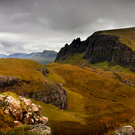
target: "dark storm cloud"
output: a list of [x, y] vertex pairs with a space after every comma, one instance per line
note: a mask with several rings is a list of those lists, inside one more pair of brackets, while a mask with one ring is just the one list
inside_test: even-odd
[[[91, 35], [94, 31], [108, 29], [127, 27], [133, 27], [135, 23], [135, 17], [134, 19], [135, 11], [134, 7], [135, 5], [135, 0], [0, 0], [0, 32], [6, 36], [7, 33], [7, 38], [3, 39], [0, 35], [0, 39], [10, 42], [22, 42], [23, 46], [29, 45], [29, 49], [31, 52], [32, 50], [32, 43], [36, 49], [34, 51], [43, 50], [50, 47], [52, 49], [59, 50], [66, 42], [70, 42], [74, 38], [80, 37], [84, 39]], [[18, 35], [19, 34], [24, 34], [20, 36], [22, 37], [17, 38]], [[24, 46], [26, 52], [28, 48]], [[12, 36], [16, 38], [11, 38]], [[23, 43], [25, 39], [25, 44]], [[37, 48], [36, 46], [37, 43]]]

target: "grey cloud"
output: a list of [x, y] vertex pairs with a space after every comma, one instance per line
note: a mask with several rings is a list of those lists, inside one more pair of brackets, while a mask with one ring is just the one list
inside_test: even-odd
[[[22, 33], [26, 36], [18, 41], [21, 42], [25, 42], [22, 40], [26, 40], [26, 43], [17, 46], [30, 45], [29, 50], [33, 51], [32, 47], [32, 43], [35, 49], [39, 50], [43, 47], [42, 51], [47, 48], [55, 49], [62, 48], [62, 42], [64, 47], [64, 42], [70, 43], [73, 38], [81, 37], [81, 38], [85, 39], [93, 33], [94, 31], [107, 29], [127, 27], [133, 27], [135, 23], [135, 17], [134, 19], [135, 9], [134, 10], [135, 0], [0, 0], [0, 20], [2, 20], [0, 23], [1, 29], [0, 27], [0, 32], [15, 34], [20, 34]], [[31, 35], [30, 43], [26, 37], [27, 35]], [[14, 43], [17, 42], [18, 38], [14, 39]], [[28, 48], [24, 48], [26, 52]], [[45, 38], [42, 41], [41, 38]], [[55, 40], [59, 38], [59, 41]], [[48, 40], [52, 38], [52, 41]], [[37, 43], [37, 48], [35, 47]], [[6, 44], [3, 45], [6, 46]]]
[[6, 54], [11, 54], [15, 52], [25, 52], [26, 51], [22, 45], [22, 43], [13, 42], [1, 41], [0, 43], [1, 47], [0, 45], [1, 50], [0, 48], [0, 53], [2, 53], [6, 51]]

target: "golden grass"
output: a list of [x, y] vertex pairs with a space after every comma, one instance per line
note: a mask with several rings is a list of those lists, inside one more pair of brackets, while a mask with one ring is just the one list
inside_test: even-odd
[[22, 87], [15, 85], [13, 87], [8, 88], [14, 92], [17, 92], [18, 94], [24, 92], [33, 92], [47, 90], [45, 84], [46, 82], [50, 82], [49, 81], [45, 75], [44, 75], [39, 71], [36, 69], [44, 69], [45, 67], [41, 64], [33, 60], [24, 59], [19, 59], [9, 58], [5, 59], [0, 59], [0, 75], [5, 76], [13, 76], [18, 78], [24, 81], [22, 84], [24, 85], [20, 86]]
[[[134, 74], [130, 73], [128, 73], [128, 70], [122, 69], [122, 68], [118, 66], [112, 69], [112, 71], [106, 71], [103, 67], [108, 64], [107, 63], [103, 64], [104, 65], [99, 68], [97, 64], [95, 69], [93, 69], [86, 67], [83, 69], [79, 68], [79, 67], [68, 64], [64, 64], [52, 63], [47, 65], [47, 66], [51, 73], [59, 75], [62, 80], [63, 80], [64, 84], [64, 86], [67, 90], [68, 95], [67, 96], [67, 111], [72, 112], [83, 122], [87, 131], [90, 131], [96, 134], [96, 131], [99, 135], [101, 129], [101, 134], [104, 134], [106, 131], [106, 123], [110, 124], [112, 129], [113, 128], [118, 125], [117, 124], [117, 123], [121, 123], [123, 121], [128, 121], [134, 114], [135, 116], [135, 102], [134, 104], [135, 98], [135, 91], [133, 87], [128, 86], [116, 79], [116, 77], [113, 73], [118, 69], [116, 68], [121, 68], [121, 72], [120, 73], [123, 78], [123, 75], [128, 76], [129, 80], [134, 78]], [[77, 131], [81, 133], [87, 134], [87, 132], [84, 132], [84, 128], [81, 124], [80, 127], [82, 127], [82, 131]], [[77, 124], [76, 128], [78, 128], [80, 124]], [[94, 126], [99, 127], [95, 129], [94, 131]], [[66, 127], [63, 126], [63, 128], [68, 128], [69, 125]], [[69, 130], [74, 133], [75, 134], [73, 130]], [[108, 68], [107, 65], [106, 68]], [[114, 127], [112, 126], [115, 125]]]
[[18, 59], [8, 58], [6, 59], [0, 59], [0, 75], [4, 75], [13, 76], [21, 79], [33, 81], [34, 80], [43, 79], [44, 77], [42, 73], [36, 70], [36, 68], [43, 68], [45, 67], [41, 64], [33, 60], [22, 59]]
[[134, 52], [135, 48], [135, 27], [132, 28], [118, 29], [113, 30], [103, 31], [102, 30], [101, 35], [108, 35], [117, 36], [121, 38], [119, 39], [121, 43], [122, 42], [124, 44], [125, 44], [130, 47]]
[[[63, 64], [53, 63], [47, 64], [47, 68], [48, 68], [50, 72], [48, 78], [44, 76], [38, 71], [35, 70], [35, 68], [43, 66], [34, 61], [25, 62], [28, 60], [10, 59], [4, 59], [0, 61], [3, 68], [0, 67], [0, 75], [9, 75], [16, 76], [18, 73], [19, 78], [29, 80], [31, 78], [34, 80], [28, 84], [24, 84], [25, 90], [31, 91], [35, 91], [45, 89], [42, 81], [47, 80], [45, 81], [49, 83], [56, 82], [63, 83], [64, 87], [67, 91], [67, 99], [66, 110], [61, 110], [56, 107], [55, 106], [31, 99], [35, 104], [40, 104], [43, 108], [43, 115], [48, 117], [50, 122], [50, 126], [52, 129], [54, 135], [61, 134], [67, 135], [72, 134], [81, 134], [85, 135], [92, 134], [104, 134], [109, 130], [111, 130], [124, 122], [127, 122], [135, 116], [135, 89], [131, 87], [126, 85], [118, 80], [114, 74], [116, 72], [124, 79], [126, 79], [135, 83], [134, 74], [123, 68], [119, 66], [109, 67], [107, 62], [101, 64], [97, 64], [93, 66], [90, 64], [91, 68], [84, 67], [84, 69], [68, 64]], [[20, 69], [24, 72], [18, 72], [15, 68], [19, 67], [15, 64], [20, 62]], [[15, 69], [6, 67], [7, 61], [9, 66]], [[11, 95], [16, 96], [13, 94], [8, 92], [7, 94]], [[33, 79], [33, 73], [36, 77]], [[23, 90], [22, 88], [18, 88], [18, 90]], [[3, 118], [3, 114], [2, 116], [1, 121]], [[27, 66], [24, 64], [27, 63]], [[106, 126], [109, 125], [109, 128]], [[6, 74], [6, 70], [8, 71]], [[5, 122], [5, 120], [3, 124], [7, 122]], [[28, 71], [31, 70], [31, 72]]]

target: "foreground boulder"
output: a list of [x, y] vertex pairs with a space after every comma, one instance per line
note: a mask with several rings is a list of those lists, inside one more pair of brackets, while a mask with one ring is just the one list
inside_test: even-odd
[[39, 123], [41, 124], [35, 125], [31, 125], [29, 131], [32, 133], [36, 133], [42, 135], [50, 135], [51, 134], [51, 130], [50, 127], [46, 126], [46, 125]]
[[134, 135], [135, 133], [135, 131], [133, 127], [129, 125], [127, 126], [126, 126], [115, 131], [115, 135]]
[[[16, 96], [15, 98], [11, 96], [4, 95], [0, 95], [0, 109], [3, 109], [4, 114], [9, 116], [13, 116], [15, 119], [14, 123], [18, 126], [19, 125], [25, 124], [34, 125], [30, 127], [30, 132], [34, 132], [35, 130], [35, 133], [48, 135], [52, 132], [51, 131], [50, 127], [46, 126], [47, 122], [48, 124], [48, 118], [43, 116], [42, 115], [43, 110], [42, 107], [31, 102], [31, 100], [21, 96]], [[40, 128], [39, 132], [37, 128], [38, 127]]]
[[6, 105], [7, 106], [5, 110], [9, 110], [9, 114], [10, 112], [12, 116], [13, 115], [14, 116], [16, 120], [20, 120], [21, 122], [22, 118], [22, 109], [20, 103], [21, 102], [13, 97], [9, 96], [5, 99]]

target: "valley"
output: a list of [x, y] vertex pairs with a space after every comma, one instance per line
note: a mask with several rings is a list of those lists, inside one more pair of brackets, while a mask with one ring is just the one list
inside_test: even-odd
[[[66, 44], [59, 52], [54, 62], [46, 64], [45, 66], [33, 60], [12, 58], [8, 58], [0, 59], [0, 93], [15, 93], [18, 95], [30, 98], [33, 103], [40, 105], [43, 109], [43, 115], [49, 118], [49, 125], [51, 128], [53, 135], [89, 135], [113, 135], [114, 131], [123, 126], [129, 124], [135, 127], [135, 122], [134, 124], [135, 116], [135, 74], [134, 70], [135, 66], [134, 39], [134, 27], [125, 29], [95, 32], [92, 36], [88, 37], [85, 41], [81, 41], [79, 37], [69, 45]], [[10, 125], [14, 120], [14, 118], [6, 118], [4, 113], [0, 111], [1, 115], [0, 120], [1, 126], [0, 131], [3, 128], [8, 129], [8, 127], [15, 128]]]

